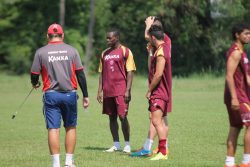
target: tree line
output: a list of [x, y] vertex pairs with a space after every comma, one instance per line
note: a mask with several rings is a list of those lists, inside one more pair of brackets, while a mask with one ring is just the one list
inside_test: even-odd
[[106, 32], [110, 27], [116, 27], [120, 29], [122, 43], [131, 49], [134, 55], [138, 73], [146, 73], [147, 69], [147, 61], [146, 42], [144, 39], [145, 18], [150, 15], [159, 16], [162, 18], [165, 32], [172, 38], [172, 56], [173, 74], [177, 76], [187, 76], [193, 73], [198, 73], [209, 72], [217, 74], [221, 74], [224, 70], [225, 65], [224, 60], [225, 53], [231, 44], [231, 27], [236, 23], [244, 21], [250, 23], [250, 1], [246, 0], [125, 0], [56, 0], [52, 1], [46, 0], [41, 1], [27, 0], [0, 0], [0, 71], [5, 70], [12, 73], [18, 74], [29, 73], [30, 66], [36, 49], [47, 43], [46, 34], [48, 26], [53, 23], [58, 23], [63, 21], [65, 34], [65, 42], [71, 44], [79, 50], [83, 62], [88, 68], [89, 73], [93, 73], [97, 72], [98, 61], [102, 50], [107, 47], [105, 38]]

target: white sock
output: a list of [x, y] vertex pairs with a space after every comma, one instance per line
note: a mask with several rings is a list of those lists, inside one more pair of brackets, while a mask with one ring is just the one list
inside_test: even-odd
[[152, 140], [148, 138], [147, 138], [144, 144], [143, 148], [146, 150], [151, 150], [152, 144], [153, 144], [153, 140]]
[[235, 164], [235, 158], [230, 156], [226, 156], [225, 164], [228, 166], [234, 166]]
[[120, 149], [120, 142], [118, 141], [119, 142], [115, 141], [114, 144], [114, 146], [118, 149]]
[[52, 159], [52, 167], [60, 167], [60, 154], [55, 154], [51, 155]]
[[242, 163], [245, 164], [245, 165], [250, 163], [250, 154], [244, 154], [243, 157]]
[[129, 141], [125, 141], [125, 146], [130, 146], [130, 145]]
[[66, 165], [72, 165], [73, 163], [73, 154], [70, 154], [66, 153], [65, 164]]

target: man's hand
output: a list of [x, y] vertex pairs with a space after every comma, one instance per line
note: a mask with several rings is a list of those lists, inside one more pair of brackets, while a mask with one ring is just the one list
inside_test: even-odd
[[151, 92], [148, 90], [145, 96], [148, 100], [150, 100]]
[[97, 96], [97, 100], [100, 104], [103, 103], [103, 95], [101, 91], [99, 92], [98, 92]]
[[84, 97], [83, 100], [83, 106], [85, 110], [89, 105], [89, 98], [88, 97]]
[[155, 16], [150, 16], [148, 17], [147, 17], [145, 21], [146, 29], [148, 30], [154, 22]]
[[131, 100], [131, 95], [130, 91], [126, 91], [124, 96], [125, 102], [126, 103], [128, 104]]
[[239, 110], [239, 106], [240, 106], [239, 102], [237, 98], [232, 98], [231, 103], [232, 104], [231, 108], [234, 110]]
[[36, 85], [32, 85], [32, 87], [36, 89], [40, 87], [41, 83], [39, 80], [38, 83]]

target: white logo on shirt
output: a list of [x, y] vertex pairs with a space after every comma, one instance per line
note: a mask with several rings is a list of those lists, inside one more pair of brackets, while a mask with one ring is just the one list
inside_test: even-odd
[[244, 64], [248, 64], [249, 61], [248, 58], [245, 57], [243, 60]]
[[104, 60], [115, 59], [119, 59], [119, 55], [109, 55], [105, 56]]
[[49, 56], [48, 59], [49, 62], [60, 61], [64, 61], [69, 60], [68, 56]]

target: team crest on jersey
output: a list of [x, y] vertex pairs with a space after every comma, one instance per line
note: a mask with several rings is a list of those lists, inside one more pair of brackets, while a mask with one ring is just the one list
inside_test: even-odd
[[113, 65], [114, 63], [114, 61], [112, 59], [109, 63], [111, 64], [109, 65]]
[[248, 58], [245, 57], [243, 60], [244, 64], [248, 64], [249, 61]]

